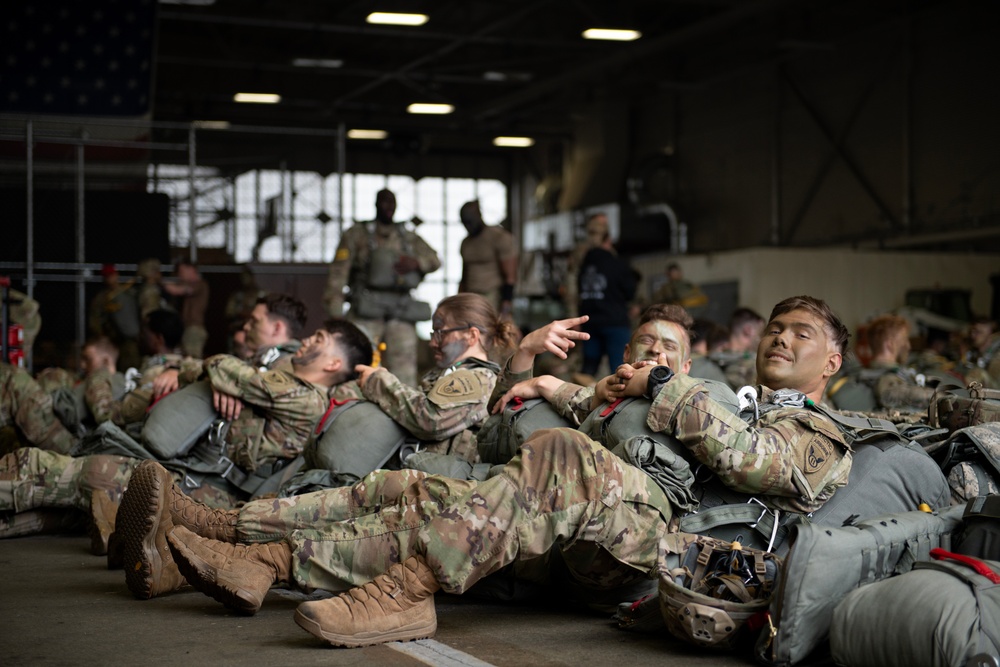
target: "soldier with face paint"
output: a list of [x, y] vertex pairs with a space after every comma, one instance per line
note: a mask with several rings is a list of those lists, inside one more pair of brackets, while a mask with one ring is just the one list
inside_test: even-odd
[[[328, 600], [301, 604], [295, 618], [299, 626], [335, 645], [356, 646], [431, 636], [436, 629], [433, 592], [462, 593], [477, 581], [511, 563], [536, 558], [558, 548], [575, 581], [598, 590], [656, 575], [662, 536], [677, 529], [674, 506], [649, 474], [622, 461], [580, 431], [562, 428], [537, 431], [498, 474], [479, 484], [431, 475], [407, 479], [403, 475], [379, 470], [349, 489], [351, 518], [318, 530], [303, 527], [286, 535], [284, 541], [252, 546], [227, 544], [200, 537], [177, 525], [168, 537], [179, 566], [192, 584], [231, 607], [254, 614], [272, 582], [332, 590], [360, 587]], [[652, 400], [647, 423], [651, 429], [672, 434], [703, 465], [730, 488], [755, 495], [770, 507], [805, 513], [821, 507], [846, 480], [852, 459], [841, 430], [822, 414], [809, 409], [807, 403], [819, 401], [828, 378], [839, 369], [848, 331], [823, 301], [798, 296], [776, 305], [758, 351], [758, 376], [772, 387], [760, 389], [761, 403], [777, 399], [752, 425], [711, 399], [703, 384], [667, 366], [678, 361], [682, 371], [690, 353], [686, 329], [675, 324], [647, 327], [649, 335], [634, 337], [629, 351], [637, 364], [626, 364], [599, 390], [609, 398], [644, 395]], [[554, 323], [522, 345], [508, 366], [516, 373], [527, 358], [544, 349], [562, 355], [583, 336], [571, 320]], [[393, 501], [365, 504], [367, 488], [380, 486]], [[773, 390], [784, 389], [798, 399], [798, 406], [787, 402]], [[543, 395], [551, 389], [544, 380], [527, 385]]]
[[506, 348], [512, 345], [515, 329], [509, 321], [501, 321], [492, 305], [481, 295], [461, 293], [441, 301], [433, 315], [433, 326], [430, 344], [436, 368], [425, 375], [416, 389], [403, 382], [387, 369], [362, 365], [357, 368], [359, 375], [358, 382], [366, 399], [375, 403], [389, 416], [421, 441], [421, 450], [456, 456], [471, 462], [478, 460], [475, 436], [479, 424], [488, 417], [487, 403], [497, 379], [498, 367], [488, 359], [490, 351], [495, 345]]

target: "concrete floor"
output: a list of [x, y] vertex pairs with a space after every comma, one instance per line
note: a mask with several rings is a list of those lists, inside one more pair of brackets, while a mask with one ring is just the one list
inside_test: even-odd
[[755, 664], [728, 653], [710, 653], [672, 641], [666, 636], [642, 635], [619, 630], [605, 617], [516, 604], [487, 603], [453, 596], [438, 595], [437, 603], [439, 630], [433, 641], [400, 643], [352, 650], [329, 647], [299, 628], [291, 618], [299, 599], [283, 591], [272, 591], [256, 617], [239, 616], [193, 589], [148, 601], [135, 601], [126, 589], [122, 571], [107, 571], [105, 559], [89, 555], [87, 537], [77, 535], [0, 539], [0, 664], [5, 666], [182, 664], [186, 666], [267, 665], [416, 665], [483, 666], [610, 665], [626, 659], [629, 667], [649, 665], [731, 666]]

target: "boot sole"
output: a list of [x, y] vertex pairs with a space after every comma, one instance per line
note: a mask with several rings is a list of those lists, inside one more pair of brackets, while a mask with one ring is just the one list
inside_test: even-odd
[[133, 471], [120, 506], [116, 528], [122, 541], [122, 551], [126, 582], [130, 591], [137, 599], [149, 599], [154, 596], [154, 571], [161, 571], [167, 566], [155, 545], [155, 538], [159, 528], [162, 509], [162, 481], [155, 466], [140, 465]]
[[229, 608], [246, 615], [254, 615], [260, 608], [261, 604], [241, 597], [238, 593], [220, 584], [213, 578], [204, 577], [204, 572], [214, 572], [214, 567], [195, 554], [182, 542], [176, 538], [172, 539], [168, 536], [169, 547], [174, 557], [174, 562], [183, 576], [198, 590]]
[[359, 633], [351, 635], [344, 635], [323, 630], [321, 624], [305, 615], [301, 611], [296, 610], [294, 619], [299, 626], [317, 638], [322, 639], [335, 646], [354, 648], [381, 644], [398, 641], [411, 641], [430, 638], [434, 636], [437, 627], [436, 618], [429, 624], [418, 627], [405, 627], [385, 632], [379, 632]]

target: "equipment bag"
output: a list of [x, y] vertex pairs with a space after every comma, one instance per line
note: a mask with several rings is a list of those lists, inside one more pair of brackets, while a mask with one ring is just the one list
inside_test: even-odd
[[409, 434], [374, 403], [361, 400], [339, 401], [333, 398], [329, 409], [317, 427], [313, 438], [304, 447], [306, 468], [331, 470], [346, 485], [352, 484], [374, 470], [384, 467], [399, 451]]
[[493, 464], [505, 464], [511, 460], [523, 444], [536, 430], [548, 428], [565, 427], [574, 427], [571, 423], [560, 415], [550, 403], [540, 398], [525, 400], [514, 397], [500, 414], [492, 415], [483, 423], [477, 435], [477, 446], [480, 458], [483, 462]]
[[675, 637], [702, 647], [731, 648], [745, 635], [744, 628], [754, 615], [763, 617], [768, 607], [781, 565], [781, 559], [774, 554], [745, 547], [739, 542], [728, 542], [697, 535], [674, 534], [668, 537], [665, 549], [666, 556], [660, 566], [659, 595], [661, 611], [668, 630]]
[[191, 384], [168, 394], [152, 405], [142, 429], [142, 441], [154, 455], [161, 459], [172, 459], [186, 455], [219, 417], [213, 405], [213, 394], [211, 384], [206, 380]]
[[951, 432], [971, 426], [1000, 421], [1000, 390], [985, 388], [980, 382], [973, 382], [968, 385], [968, 389], [959, 391], [947, 390], [933, 395], [928, 412], [928, 422], [933, 427], [945, 427]]
[[990, 560], [1000, 560], [1000, 495], [974, 497], [965, 506], [962, 529], [958, 531], [953, 539], [953, 552]]
[[984, 561], [934, 548], [929, 555], [938, 560], [916, 563], [911, 572], [854, 591], [838, 604], [833, 615], [830, 637], [831, 648], [835, 663], [849, 667], [868, 665], [911, 667], [959, 667], [975, 664], [989, 664], [972, 660], [977, 656], [1000, 656], [1000, 561]]
[[769, 621], [762, 630], [757, 646], [757, 660], [767, 665], [792, 665], [800, 662], [827, 639], [834, 608], [839, 601], [856, 588], [912, 569], [914, 563], [928, 558], [931, 549], [937, 547], [950, 548], [952, 531], [960, 524], [963, 507], [952, 507], [938, 514], [916, 511], [875, 518], [840, 527], [805, 524], [792, 525], [789, 539], [791, 544], [769, 611]]
[[977, 496], [995, 494], [1000, 486], [1000, 422], [990, 422], [982, 424], [966, 427], [954, 432], [947, 440], [931, 448], [946, 475], [955, 503], [964, 503]]

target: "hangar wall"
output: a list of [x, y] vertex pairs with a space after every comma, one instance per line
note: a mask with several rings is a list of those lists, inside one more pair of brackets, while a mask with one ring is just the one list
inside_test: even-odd
[[985, 4], [942, 4], [917, 13], [912, 21], [883, 24], [835, 43], [806, 45], [765, 63], [748, 63], [746, 70], [720, 80], [710, 80], [696, 53], [684, 63], [658, 63], [664, 70], [664, 89], [640, 92], [629, 99], [595, 99], [574, 128], [575, 144], [567, 153], [561, 208], [570, 209], [623, 199], [625, 181], [659, 156], [659, 183], [650, 195], [669, 199], [689, 225], [690, 251], [713, 251], [760, 245], [808, 246], [854, 242], [862, 238], [898, 236], [967, 223], [1000, 213], [995, 192], [1000, 190], [1000, 125], [994, 121], [1000, 105], [1000, 88], [983, 84], [993, 79], [1000, 56], [994, 45]]
[[992, 295], [989, 278], [1000, 268], [1000, 254], [971, 256], [967, 254], [878, 252], [843, 249], [795, 249], [758, 248], [678, 257], [651, 255], [633, 258], [632, 264], [645, 278], [639, 293], [648, 296], [648, 283], [655, 277], [661, 275], [669, 261], [675, 261], [683, 269], [685, 278], [696, 283], [738, 282], [738, 304], [752, 308], [766, 317], [775, 303], [787, 297], [804, 294], [823, 298], [832, 306], [852, 331], [872, 316], [903, 306], [905, 292], [912, 288], [958, 288], [971, 290], [971, 307], [976, 314], [989, 314]]

